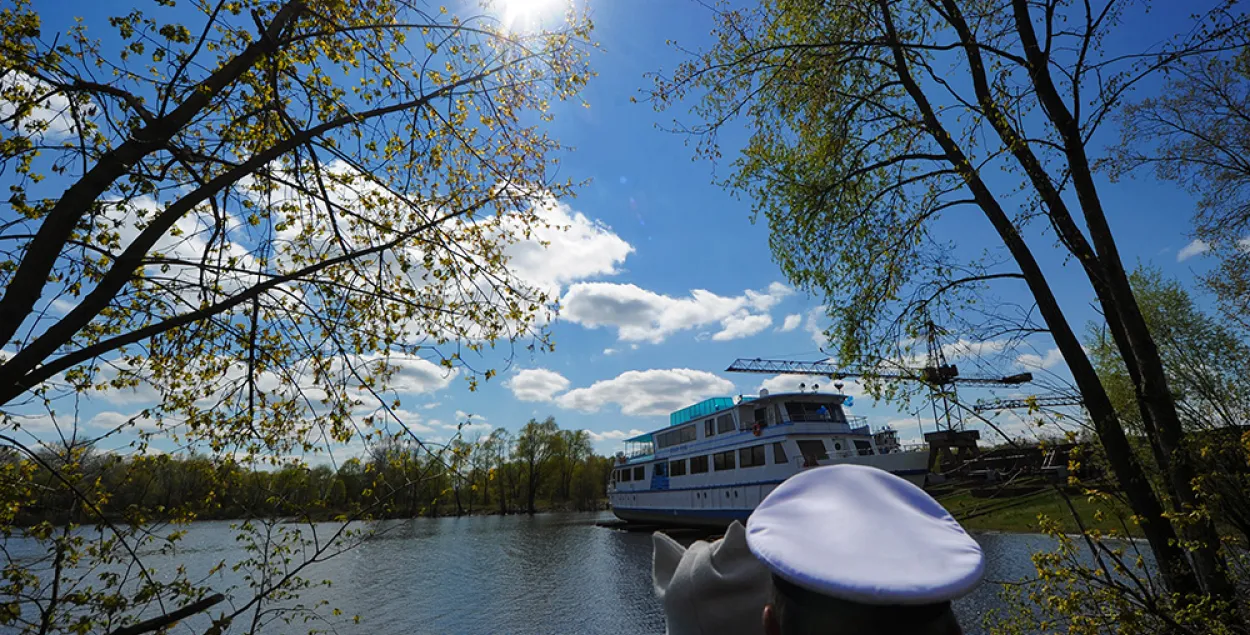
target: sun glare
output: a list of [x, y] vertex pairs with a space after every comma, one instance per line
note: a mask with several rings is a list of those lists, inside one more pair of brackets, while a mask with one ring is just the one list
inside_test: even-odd
[[503, 26], [508, 30], [522, 30], [539, 27], [547, 20], [556, 15], [560, 11], [561, 0], [497, 0], [500, 9]]

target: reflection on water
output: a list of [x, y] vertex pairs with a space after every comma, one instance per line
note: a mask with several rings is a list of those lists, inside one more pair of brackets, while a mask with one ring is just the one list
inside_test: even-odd
[[399, 520], [384, 526], [384, 533], [346, 556], [347, 562], [339, 562], [332, 591], [334, 604], [347, 613], [364, 615], [365, 624], [338, 629], [346, 633], [614, 633], [663, 633], [663, 620], [651, 596], [650, 577], [651, 536], [607, 530], [594, 525], [600, 514]]
[[[270, 625], [265, 633], [301, 633], [313, 625], [347, 635], [496, 634], [602, 633], [607, 634], [663, 634], [663, 615], [653, 595], [650, 578], [652, 548], [650, 534], [610, 530], [594, 525], [611, 514], [567, 514], [559, 515], [421, 519], [380, 523], [378, 535], [351, 551], [313, 568], [307, 577], [332, 580], [332, 587], [307, 590], [300, 599], [306, 606], [324, 598], [346, 615], [361, 614], [360, 625], [341, 617], [329, 624]], [[184, 565], [191, 571], [206, 571], [222, 559], [230, 564], [243, 556], [226, 523], [200, 523], [193, 525], [177, 556], [149, 556], [144, 563], [159, 570]], [[978, 535], [987, 555], [987, 580], [1016, 581], [1033, 576], [1030, 554], [1051, 544], [1043, 535]], [[967, 633], [980, 633], [984, 612], [999, 605], [997, 584], [985, 584], [955, 605]], [[225, 590], [241, 581], [227, 570], [210, 579], [215, 590]], [[203, 624], [192, 621], [182, 632], [201, 632]]]

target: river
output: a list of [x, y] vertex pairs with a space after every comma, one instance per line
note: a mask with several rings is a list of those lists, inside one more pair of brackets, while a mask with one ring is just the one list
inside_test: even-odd
[[[308, 604], [325, 599], [345, 614], [327, 624], [269, 624], [264, 633], [302, 633], [315, 626], [347, 635], [444, 635], [585, 633], [592, 634], [663, 634], [663, 612], [653, 596], [650, 578], [652, 546], [650, 533], [633, 533], [596, 526], [596, 521], [612, 518], [610, 513], [489, 516], [391, 521], [379, 524], [380, 532], [355, 548], [315, 568], [310, 577], [331, 580], [333, 585], [303, 591], [300, 601]], [[982, 633], [983, 614], [998, 605], [999, 581], [1019, 581], [1033, 575], [1030, 554], [1051, 544], [1047, 537], [1036, 535], [986, 534], [977, 536], [987, 555], [987, 582], [955, 605], [967, 633]], [[191, 572], [206, 571], [219, 561], [234, 562], [243, 554], [227, 523], [205, 522], [192, 524], [176, 555], [145, 555], [146, 566], [167, 571], [181, 563]], [[209, 578], [208, 585], [222, 591], [239, 581], [228, 569]], [[196, 620], [175, 632], [203, 632]], [[356, 613], [363, 617], [358, 625], [345, 618]]]

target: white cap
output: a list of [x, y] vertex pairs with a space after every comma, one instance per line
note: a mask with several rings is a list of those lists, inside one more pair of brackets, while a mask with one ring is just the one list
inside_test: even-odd
[[667, 635], [756, 635], [760, 632], [762, 611], [769, 598], [770, 576], [768, 569], [755, 558], [747, 548], [744, 527], [735, 520], [728, 528], [723, 538], [710, 543], [699, 541], [686, 548], [668, 536], [659, 532], [654, 533], [653, 584], [664, 610]]
[[809, 591], [850, 602], [869, 605], [917, 605], [947, 602], [970, 592], [983, 577], [983, 554], [980, 547], [939, 503], [920, 488], [887, 472], [867, 466], [845, 464], [811, 469], [786, 480], [764, 499], [747, 521], [747, 541], [750, 549], [778, 578]]

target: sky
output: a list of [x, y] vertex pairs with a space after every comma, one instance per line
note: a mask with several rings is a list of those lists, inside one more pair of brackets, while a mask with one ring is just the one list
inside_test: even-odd
[[[669, 70], [685, 58], [668, 41], [694, 49], [707, 44], [712, 17], [700, 3], [688, 0], [588, 0], [601, 49], [591, 56], [596, 75], [583, 94], [589, 106], [557, 105], [549, 133], [576, 149], [564, 158], [560, 175], [589, 184], [551, 212], [572, 229], [553, 238], [547, 251], [520, 251], [518, 266], [559, 286], [562, 312], [551, 326], [556, 351], [534, 355], [521, 348], [502, 374], [470, 393], [464, 380], [421, 365], [401, 373], [403, 407], [411, 427], [427, 440], [446, 441], [458, 427], [468, 439], [500, 426], [515, 430], [531, 418], [554, 417], [562, 428], [587, 429], [599, 452], [614, 452], [623, 438], [668, 425], [668, 413], [708, 397], [793, 389], [798, 382], [831, 381], [728, 373], [723, 370], [738, 357], [825, 360], [822, 300], [793, 289], [772, 258], [765, 222], [753, 222], [749, 205], [713, 183], [726, 168], [695, 159], [685, 137], [661, 129], [683, 110], [658, 113], [641, 100], [650, 72]], [[1187, 283], [1211, 265], [1202, 247], [1189, 237], [1193, 200], [1173, 186], [1144, 173], [1120, 183], [1103, 182], [1101, 191], [1126, 264], [1149, 263]], [[1078, 332], [1094, 317], [1091, 292], [1081, 273], [1043, 240], [1034, 246]], [[933, 428], [928, 416], [913, 413], [924, 404], [874, 404], [853, 382], [845, 389], [857, 397], [852, 413], [867, 417], [872, 426], [894, 425], [908, 441]], [[997, 350], [1001, 367], [1063, 378], [1066, 374], [1051, 342], [1036, 338], [1019, 350]], [[120, 393], [91, 400], [79, 413], [82, 420], [96, 428], [128, 419], [146, 406], [141, 396]], [[1144, 21], [1123, 23], [1120, 31], [1141, 42], [1164, 37], [1166, 25], [1184, 17], [1172, 3], [1161, 3]], [[961, 247], [977, 251], [997, 244], [987, 223], [975, 219], [940, 230]], [[95, 25], [107, 7], [78, 0], [36, 0], [36, 8], [56, 6], [61, 16], [84, 15]], [[727, 150], [743, 146], [741, 131], [734, 128], [724, 140]], [[1002, 421], [1014, 434], [1026, 428], [1009, 414]], [[1008, 299], [1025, 301], [1016, 291], [1006, 290]]]

